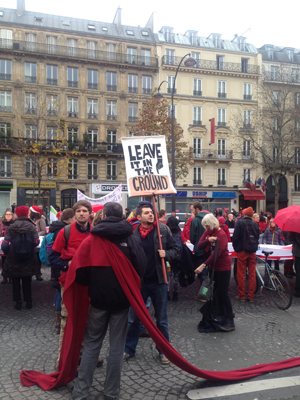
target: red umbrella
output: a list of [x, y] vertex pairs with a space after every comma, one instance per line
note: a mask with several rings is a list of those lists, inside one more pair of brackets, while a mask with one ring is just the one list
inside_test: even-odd
[[293, 205], [278, 211], [275, 218], [274, 217], [274, 222], [278, 225], [281, 230], [286, 231], [296, 232], [300, 233], [300, 206], [294, 205]]

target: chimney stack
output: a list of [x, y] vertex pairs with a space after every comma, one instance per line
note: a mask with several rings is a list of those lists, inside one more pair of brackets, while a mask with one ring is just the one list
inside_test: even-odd
[[17, 0], [17, 16], [22, 16], [24, 15], [25, 7], [25, 0]]

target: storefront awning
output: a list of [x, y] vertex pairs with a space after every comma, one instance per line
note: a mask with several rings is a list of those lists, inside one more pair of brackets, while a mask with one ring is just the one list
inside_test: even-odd
[[265, 200], [265, 194], [260, 190], [250, 191], [252, 190], [241, 190], [241, 192], [244, 196], [244, 200]]

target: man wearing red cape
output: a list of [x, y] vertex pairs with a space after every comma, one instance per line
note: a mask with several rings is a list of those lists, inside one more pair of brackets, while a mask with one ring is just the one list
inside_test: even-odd
[[84, 336], [90, 301], [89, 297], [88, 288], [76, 283], [76, 274], [78, 269], [89, 267], [99, 267], [99, 254], [101, 254], [101, 265], [111, 267], [124, 293], [138, 317], [148, 331], [155, 344], [171, 362], [188, 373], [209, 380], [243, 380], [266, 373], [293, 367], [300, 366], [300, 357], [294, 358], [272, 363], [257, 365], [239, 370], [227, 371], [211, 371], [201, 370], [191, 365], [174, 349], [157, 328], [153, 322], [144, 303], [140, 291], [140, 279], [135, 269], [128, 259], [118, 247], [108, 239], [91, 234], [80, 246], [73, 259], [67, 275], [64, 292], [64, 301], [68, 312], [68, 316], [59, 364], [58, 371], [49, 375], [35, 371], [21, 371], [20, 377], [22, 385], [27, 386], [38, 384], [43, 390], [50, 390], [67, 384], [75, 378], [82, 342]]

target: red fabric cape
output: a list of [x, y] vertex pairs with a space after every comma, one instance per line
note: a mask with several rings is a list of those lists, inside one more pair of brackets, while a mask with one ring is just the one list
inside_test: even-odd
[[20, 377], [22, 385], [27, 386], [38, 384], [43, 390], [48, 390], [65, 385], [75, 378], [79, 357], [87, 319], [89, 302], [88, 289], [75, 283], [76, 269], [81, 267], [92, 266], [99, 266], [99, 259], [106, 261], [107, 265], [111, 265], [127, 297], [135, 312], [150, 334], [153, 340], [167, 358], [174, 364], [183, 370], [198, 377], [210, 380], [241, 380], [253, 377], [269, 372], [300, 366], [300, 357], [294, 358], [272, 363], [258, 365], [238, 370], [217, 372], [201, 370], [188, 363], [171, 345], [164, 337], [154, 324], [145, 305], [140, 293], [140, 280], [131, 263], [117, 247], [106, 239], [90, 235], [80, 246], [73, 259], [67, 275], [66, 283], [64, 289], [64, 302], [68, 312], [68, 316], [63, 340], [58, 372], [49, 375], [35, 371], [21, 371]]

